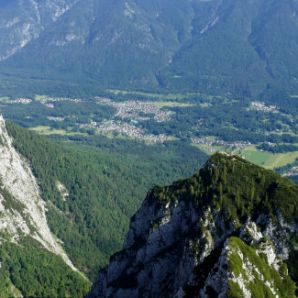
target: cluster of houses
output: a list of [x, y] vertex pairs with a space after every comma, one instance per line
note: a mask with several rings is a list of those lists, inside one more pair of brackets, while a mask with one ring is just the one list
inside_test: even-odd
[[255, 101], [253, 101], [250, 106], [250, 110], [261, 111], [261, 112], [270, 113], [278, 113], [278, 108], [276, 106], [272, 105], [267, 105], [263, 102]]
[[31, 103], [32, 103], [33, 100], [29, 98], [20, 98], [12, 99], [8, 97], [2, 97], [1, 99], [1, 103], [8, 104], [22, 104], [27, 105]]
[[233, 150], [243, 150], [244, 148], [252, 144], [249, 142], [239, 141], [231, 142], [227, 142], [223, 140], [215, 139], [208, 137], [196, 137], [192, 138], [192, 143], [197, 144], [206, 145], [211, 147], [216, 146], [220, 146]]
[[105, 134], [114, 133], [112, 134], [126, 136], [130, 138], [144, 141], [148, 143], [163, 143], [170, 140], [170, 137], [163, 134], [155, 135], [151, 134], [147, 134], [141, 129], [132, 124], [126, 122], [111, 120], [101, 123], [93, 122], [89, 124], [85, 124], [81, 125], [81, 128], [90, 128], [95, 129], [98, 133]]
[[291, 177], [298, 176], [298, 166], [293, 167], [291, 170], [290, 170], [282, 175], [285, 177]]
[[47, 97], [45, 96], [40, 99], [39, 98], [39, 102], [45, 106], [50, 109], [54, 109], [55, 107], [55, 103], [59, 102], [63, 102], [64, 101], [77, 103], [82, 102], [82, 99], [75, 98], [59, 97]]
[[115, 117], [118, 117], [122, 119], [129, 119], [139, 121], [149, 120], [151, 115], [156, 122], [164, 122], [169, 120], [174, 113], [175, 112], [162, 110], [162, 107], [153, 102], [146, 102], [134, 100], [125, 101], [121, 102], [116, 102], [109, 99], [101, 97], [96, 98], [98, 104], [107, 105], [112, 107], [116, 109], [116, 113]]

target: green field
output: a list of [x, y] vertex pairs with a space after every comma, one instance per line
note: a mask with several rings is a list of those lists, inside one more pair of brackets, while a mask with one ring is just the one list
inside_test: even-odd
[[7, 103], [11, 100], [10, 97], [6, 96], [0, 96], [0, 103]]
[[194, 92], [178, 93], [153, 93], [149, 92], [133, 91], [124, 90], [110, 89], [105, 90], [105, 91], [111, 94], [116, 95], [124, 95], [139, 96], [147, 98], [165, 100], [175, 100], [191, 98], [198, 96], [202, 96], [200, 95], [202, 94]]
[[233, 154], [236, 154], [243, 157], [249, 161], [253, 163], [261, 166], [267, 169], [276, 169], [292, 163], [298, 158], [298, 151], [292, 152], [273, 154], [274, 153], [258, 150], [255, 145], [248, 146], [242, 150], [236, 150], [232, 151], [228, 148], [223, 146], [210, 146], [202, 144], [192, 144], [197, 148], [210, 155], [216, 152], [222, 152], [222, 151]]
[[49, 97], [45, 95], [35, 95], [35, 100], [40, 101], [44, 100]]
[[169, 108], [180, 107], [178, 108], [193, 107], [197, 105], [195, 105], [190, 103], [186, 103], [171, 101], [153, 101], [148, 103], [158, 107], [163, 108]]
[[69, 136], [74, 136], [78, 135], [84, 136], [88, 135], [83, 133], [77, 132], [72, 132], [61, 129], [52, 129], [51, 127], [47, 126], [37, 126], [29, 129], [33, 131], [34, 131], [41, 135], [49, 136], [52, 135]]
[[258, 150], [255, 146], [249, 146], [242, 151], [241, 154], [243, 156], [250, 161], [254, 163], [262, 166], [268, 169], [272, 169], [279, 168], [292, 163], [298, 158], [298, 151], [292, 152], [274, 154], [269, 152], [266, 152]]

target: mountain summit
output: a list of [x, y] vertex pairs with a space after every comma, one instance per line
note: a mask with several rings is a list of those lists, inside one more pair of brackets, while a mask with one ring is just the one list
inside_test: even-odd
[[111, 257], [109, 265], [101, 271], [89, 297], [254, 297], [295, 297], [295, 291], [298, 278], [297, 264], [298, 214], [298, 186], [272, 172], [254, 165], [238, 157], [219, 153], [211, 157], [202, 169], [191, 178], [177, 182], [167, 187], [155, 187], [147, 196], [140, 209], [132, 218], [123, 250]]

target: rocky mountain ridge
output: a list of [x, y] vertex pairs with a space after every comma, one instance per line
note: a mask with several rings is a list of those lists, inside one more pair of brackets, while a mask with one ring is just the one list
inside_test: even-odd
[[164, 188], [156, 187], [148, 195], [138, 212], [132, 217], [129, 231], [122, 251], [111, 257], [108, 267], [101, 271], [92, 291], [88, 297], [245, 297], [294, 297], [297, 281], [297, 235], [298, 189], [296, 185], [277, 175], [249, 163], [239, 157], [222, 154], [215, 154], [198, 173], [188, 179]]
[[2, 0], [0, 3], [0, 14], [1, 18], [0, 25], [0, 42], [1, 46], [0, 51], [0, 61], [5, 60], [12, 56], [22, 49], [28, 44], [39, 37], [42, 32], [49, 26], [56, 22], [61, 16], [69, 10], [76, 1], [74, 0], [46, 0], [42, 1], [30, 0], [23, 1], [19, 0], [18, 1]]
[[89, 280], [77, 269], [64, 249], [64, 243], [58, 239], [49, 226], [48, 219], [48, 206], [43, 198], [39, 183], [34, 174], [30, 162], [15, 148], [15, 140], [9, 132], [8, 126], [0, 114], [0, 294], [1, 298], [44, 297], [84, 297], [90, 285]]
[[66, 264], [74, 270], [76, 270], [72, 263], [63, 249], [59, 241], [52, 233], [49, 228], [47, 223], [45, 203], [40, 196], [37, 182], [29, 166], [25, 160], [13, 147], [11, 138], [7, 132], [4, 119], [0, 115], [0, 179], [1, 183], [0, 198], [0, 229], [1, 233], [5, 232], [9, 234], [13, 242], [18, 242], [20, 237], [29, 236], [36, 240], [47, 250], [57, 255], [62, 257]]

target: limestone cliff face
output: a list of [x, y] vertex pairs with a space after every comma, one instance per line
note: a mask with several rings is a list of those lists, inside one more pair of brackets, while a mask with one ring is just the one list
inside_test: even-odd
[[[270, 171], [266, 171], [237, 157], [220, 154], [215, 154], [198, 173], [189, 179], [175, 183], [171, 186], [163, 188], [156, 187], [148, 195], [138, 212], [133, 216], [123, 250], [111, 257], [109, 265], [100, 272], [98, 280], [94, 285], [88, 298], [101, 297], [246, 297], [295, 297], [295, 269], [288, 261], [295, 257], [295, 243], [298, 233], [297, 217], [298, 207], [298, 187]], [[288, 262], [291, 275], [288, 274]]]
[[0, 53], [0, 61], [4, 60], [12, 56], [27, 45], [29, 43], [39, 37], [42, 32], [50, 25], [58, 20], [63, 14], [69, 10], [76, 1], [74, 0], [46, 0], [42, 1], [30, 0], [18, 0], [14, 1], [0, 1], [0, 46], [1, 44]]
[[64, 251], [60, 243], [51, 232], [47, 223], [45, 203], [40, 196], [38, 185], [26, 160], [17, 152], [13, 146], [11, 137], [8, 135], [3, 117], [0, 115], [0, 233], [7, 235], [10, 241], [17, 242], [24, 236], [30, 236], [39, 242], [44, 248], [53, 253], [62, 257], [65, 262], [73, 269], [75, 269], [72, 263]]

